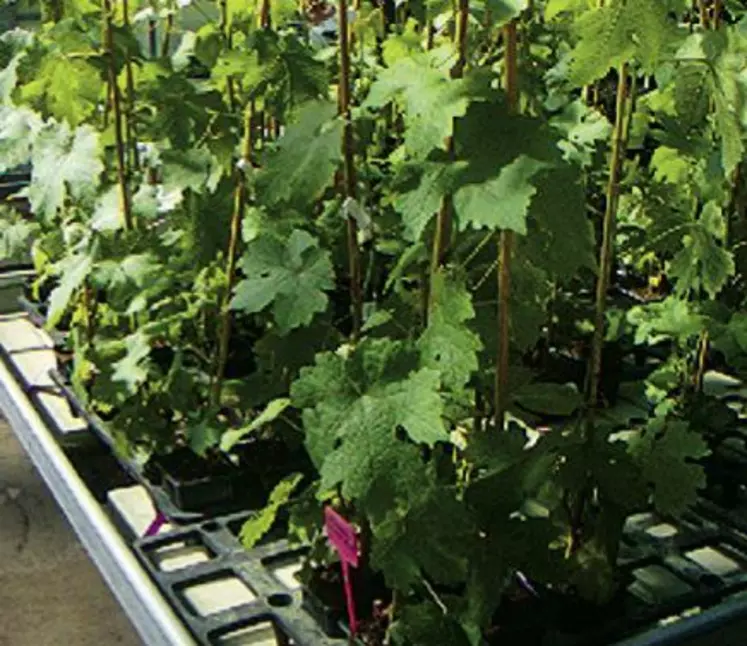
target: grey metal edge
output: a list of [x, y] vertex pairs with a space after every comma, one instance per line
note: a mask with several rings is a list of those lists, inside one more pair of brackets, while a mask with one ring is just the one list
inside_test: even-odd
[[167, 604], [114, 527], [113, 523], [83, 483], [20, 387], [15, 381], [5, 365], [0, 364], [0, 407], [22, 445], [47, 485], [92, 559], [146, 646], [194, 646], [196, 642]]

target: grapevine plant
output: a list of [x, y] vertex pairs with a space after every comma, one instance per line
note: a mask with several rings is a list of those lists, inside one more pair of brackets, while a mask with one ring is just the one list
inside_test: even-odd
[[[631, 514], [653, 508], [665, 517], [683, 514], [707, 482], [701, 461], [727, 434], [736, 414], [704, 391], [704, 373], [713, 366], [740, 376], [746, 366], [745, 267], [745, 127], [747, 24], [741, 3], [717, 0], [466, 0], [381, 4], [367, 0], [298, 6], [286, 0], [221, 0], [215, 5], [129, 0], [66, 0], [35, 33], [13, 30], [0, 36], [0, 172], [31, 162], [32, 180], [25, 192], [33, 217], [5, 209], [1, 235], [8, 256], [31, 246], [48, 325], [67, 328], [74, 358], [68, 375], [78, 394], [105, 419], [124, 451], [164, 452], [185, 444], [202, 457], [233, 450], [260, 433], [305, 447], [318, 477], [298, 495], [298, 476], [290, 472], [242, 534], [248, 547], [262, 538], [282, 506], [291, 506], [291, 534], [312, 543], [307, 576], [333, 565], [323, 541], [321, 508], [331, 503], [360, 530], [361, 576], [383, 577], [385, 609], [370, 621], [367, 639], [403, 644], [477, 645], [506, 633], [500, 612], [520, 581], [578, 602], [609, 604], [626, 584], [615, 568], [623, 525]], [[185, 29], [182, 14], [196, 7], [205, 17], [199, 29]], [[321, 35], [315, 26], [331, 18], [337, 30]]]

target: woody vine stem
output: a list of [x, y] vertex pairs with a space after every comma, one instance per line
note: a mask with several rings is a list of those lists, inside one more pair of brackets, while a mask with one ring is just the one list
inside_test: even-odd
[[[509, 368], [510, 330], [510, 305], [511, 261], [513, 242], [513, 232], [504, 229], [499, 236], [498, 278], [498, 348], [496, 360], [495, 401], [495, 426], [497, 431], [503, 428], [507, 403], [507, 396]], [[517, 28], [516, 21], [511, 21], [504, 27], [505, 55], [505, 86], [510, 114], [516, 114], [519, 109], [517, 48]]]
[[123, 112], [121, 102], [121, 96], [118, 85], [115, 56], [114, 40], [113, 11], [111, 0], [104, 0], [103, 11], [104, 15], [105, 39], [108, 67], [108, 75], [109, 91], [111, 92], [114, 117], [114, 122], [119, 199], [119, 203], [124, 229], [128, 231], [133, 229], [133, 225], [129, 193], [127, 183], [127, 172], [125, 154], [126, 147], [123, 130]]
[[[338, 7], [340, 62], [338, 96], [339, 112], [344, 122], [342, 147], [343, 151], [343, 197], [347, 199], [355, 199], [357, 182], [354, 155], [354, 143], [350, 109], [350, 43], [347, 10], [347, 0], [339, 0]], [[360, 336], [363, 314], [363, 299], [361, 283], [361, 272], [360, 255], [357, 242], [358, 234], [356, 221], [351, 217], [347, 217], [347, 240], [348, 262], [352, 311], [352, 338], [355, 342]]]

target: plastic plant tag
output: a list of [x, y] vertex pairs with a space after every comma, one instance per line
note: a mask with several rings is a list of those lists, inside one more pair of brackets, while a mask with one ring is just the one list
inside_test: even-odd
[[167, 518], [158, 510], [156, 516], [144, 533], [144, 537], [148, 537], [155, 536], [160, 530], [167, 521]]
[[325, 527], [328, 539], [330, 543], [338, 553], [342, 561], [346, 562], [354, 567], [358, 567], [358, 554], [357, 533], [352, 525], [330, 507], [325, 507]]
[[351, 637], [355, 637], [357, 630], [357, 619], [353, 592], [349, 574], [349, 567], [358, 567], [358, 553], [357, 534], [353, 526], [330, 507], [325, 507], [325, 527], [328, 539], [330, 543], [340, 556], [348, 616]]

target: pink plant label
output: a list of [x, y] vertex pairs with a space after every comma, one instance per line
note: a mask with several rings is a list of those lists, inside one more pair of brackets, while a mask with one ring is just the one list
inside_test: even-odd
[[166, 523], [168, 519], [158, 510], [156, 516], [148, 527], [145, 532], [144, 537], [148, 537], [155, 536]]
[[330, 543], [338, 553], [342, 561], [354, 567], [358, 567], [358, 550], [357, 533], [353, 525], [346, 520], [330, 507], [325, 507], [325, 527], [328, 539]]
[[325, 507], [325, 528], [329, 542], [339, 554], [341, 561], [343, 580], [351, 637], [356, 637], [358, 622], [356, 612], [354, 595], [350, 578], [349, 567], [358, 567], [358, 554], [357, 533], [352, 525], [330, 507]]

